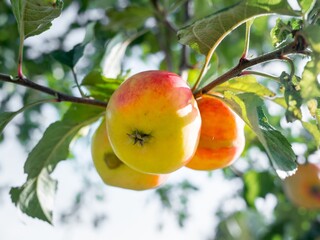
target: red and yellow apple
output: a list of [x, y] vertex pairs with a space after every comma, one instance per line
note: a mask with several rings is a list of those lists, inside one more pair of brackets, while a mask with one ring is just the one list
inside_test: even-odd
[[283, 183], [284, 183], [284, 190], [287, 196], [295, 205], [306, 208], [311, 209], [320, 209], [320, 163], [316, 164], [312, 163], [308, 163], [303, 165], [299, 165], [297, 170], [295, 174], [291, 176], [286, 178]]
[[212, 96], [204, 95], [197, 100], [202, 120], [200, 139], [197, 150], [194, 156], [186, 166], [189, 168], [196, 170], [212, 170], [228, 166], [234, 162], [241, 154], [245, 146], [244, 127], [244, 123], [240, 117], [235, 113], [223, 102], [217, 98]]
[[185, 81], [179, 76], [173, 73], [164, 71], [147, 71], [136, 74], [128, 79], [114, 92], [109, 101], [106, 112], [107, 128], [111, 145], [115, 153], [122, 161], [135, 170], [147, 173], [153, 173], [160, 174], [173, 172], [186, 164], [193, 156], [196, 150], [199, 138], [201, 123], [201, 119], [198, 107], [191, 90]]
[[97, 129], [94, 134], [92, 140], [91, 151], [94, 165], [99, 175], [104, 182], [108, 185], [127, 189], [136, 190], [144, 190], [151, 189], [157, 187], [166, 181], [169, 175], [163, 175], [147, 174], [136, 171], [132, 169], [122, 162], [114, 153], [111, 147], [108, 139], [105, 121], [103, 121]]

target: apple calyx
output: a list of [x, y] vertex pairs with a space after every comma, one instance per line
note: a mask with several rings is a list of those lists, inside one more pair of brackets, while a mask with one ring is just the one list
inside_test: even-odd
[[111, 153], [106, 153], [104, 156], [104, 161], [110, 170], [111, 169], [115, 169], [119, 167], [119, 166], [123, 164], [124, 163], [120, 160], [119, 159], [115, 154]]
[[129, 133], [127, 134], [133, 141], [133, 143], [134, 145], [138, 143], [141, 147], [142, 146], [147, 142], [148, 142], [151, 137], [151, 134], [148, 134], [143, 132], [139, 130], [134, 130], [130, 135]]

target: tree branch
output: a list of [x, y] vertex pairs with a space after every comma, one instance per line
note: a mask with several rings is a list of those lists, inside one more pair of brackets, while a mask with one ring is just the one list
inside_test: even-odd
[[42, 92], [55, 97], [56, 102], [70, 102], [82, 104], [92, 105], [101, 107], [105, 107], [107, 106], [107, 102], [86, 98], [82, 98], [69, 95], [38, 84], [28, 79], [29, 78], [21, 77], [13, 78], [12, 76], [0, 73], [0, 81], [7, 82], [20, 85], [26, 87]]
[[202, 88], [198, 90], [194, 91], [194, 96], [197, 98], [203, 94], [207, 93], [217, 86], [227, 81], [232, 78], [242, 75], [242, 71], [246, 69], [255, 65], [274, 60], [286, 60], [282, 58], [286, 55], [296, 53], [307, 54], [306, 50], [307, 46], [305, 41], [302, 36], [298, 35], [296, 39], [292, 42], [286, 45], [285, 46], [274, 51], [255, 58], [250, 60], [241, 58], [238, 64], [234, 67], [222, 75], [218, 77], [207, 85]]

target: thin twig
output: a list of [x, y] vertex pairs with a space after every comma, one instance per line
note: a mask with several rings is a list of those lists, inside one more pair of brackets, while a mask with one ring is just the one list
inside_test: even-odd
[[224, 74], [218, 77], [207, 85], [200, 89], [194, 92], [195, 97], [198, 97], [210, 91], [215, 87], [223, 83], [232, 78], [242, 75], [242, 71], [246, 69], [255, 65], [274, 60], [283, 60], [284, 56], [289, 54], [298, 53], [305, 54], [306, 45], [301, 45], [301, 40], [295, 39], [296, 40], [285, 46], [274, 51], [255, 58], [250, 60], [245, 59], [241, 58], [238, 64]]
[[106, 107], [108, 103], [106, 102], [101, 101], [87, 98], [82, 98], [69, 95], [38, 84], [32, 81], [25, 77], [21, 78], [20, 77], [14, 78], [12, 76], [0, 73], [0, 81], [2, 81], [20, 85], [26, 87], [42, 92], [55, 97], [55, 101], [58, 102], [72, 102], [82, 104], [92, 105], [102, 107]]

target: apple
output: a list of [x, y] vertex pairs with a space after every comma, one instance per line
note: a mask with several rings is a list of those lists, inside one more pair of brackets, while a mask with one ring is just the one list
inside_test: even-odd
[[202, 120], [200, 139], [197, 150], [194, 156], [186, 166], [187, 167], [196, 170], [212, 170], [228, 166], [234, 162], [241, 154], [245, 146], [244, 125], [245, 125], [241, 118], [235, 113], [223, 102], [219, 99], [215, 97], [207, 95], [204, 95], [197, 100]]
[[122, 161], [135, 170], [147, 173], [163, 174], [172, 172], [182, 167], [191, 159], [195, 152], [198, 144], [201, 124], [201, 119], [198, 107], [190, 88], [184, 80], [179, 76], [173, 73], [165, 71], [145, 71], [134, 75], [121, 84], [111, 97], [106, 110], [107, 128], [111, 145], [115, 153]]
[[298, 206], [310, 209], [320, 209], [320, 163], [314, 164], [316, 163], [308, 163], [303, 165], [299, 165], [297, 170], [295, 174], [291, 176], [286, 178], [283, 182], [284, 189], [285, 193], [290, 200], [297, 206]]
[[136, 171], [132, 169], [122, 162], [114, 153], [108, 140], [106, 126], [105, 121], [103, 121], [97, 129], [94, 134], [92, 140], [91, 151], [94, 165], [98, 173], [101, 178], [106, 184], [111, 186], [134, 190], [145, 190], [154, 188], [159, 186], [166, 181], [169, 175], [159, 175], [147, 174]]

